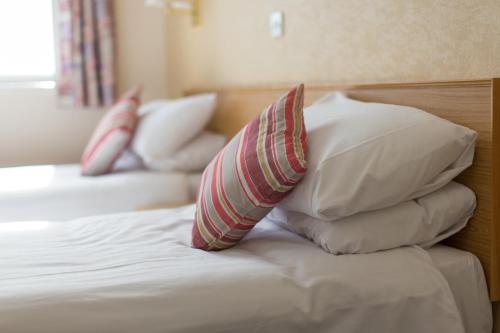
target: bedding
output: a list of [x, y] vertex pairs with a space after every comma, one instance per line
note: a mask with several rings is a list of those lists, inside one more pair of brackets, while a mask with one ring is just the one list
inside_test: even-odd
[[153, 161], [169, 157], [185, 144], [201, 133], [211, 119], [216, 106], [216, 94], [200, 94], [165, 102], [152, 102], [144, 107], [141, 111], [141, 115], [135, 136], [132, 141], [132, 148], [143, 160], [147, 164]]
[[137, 171], [111, 174], [98, 177], [81, 177], [78, 164], [71, 165], [51, 165], [5, 168], [0, 168], [0, 222], [28, 220], [64, 220], [92, 215], [131, 211], [154, 205], [161, 206], [172, 206], [189, 203], [195, 201], [192, 191], [193, 184], [199, 181], [199, 175], [195, 174], [154, 172], [148, 171]]
[[306, 171], [307, 156], [307, 135], [304, 128], [303, 111], [304, 85], [299, 85], [276, 100], [245, 126], [215, 157], [204, 171], [197, 199], [197, 207], [192, 232], [192, 243], [194, 247], [206, 250], [222, 250], [234, 245], [299, 183]]
[[158, 99], [156, 100], [155, 100], [144, 103], [139, 107], [138, 112], [138, 116], [141, 117], [154, 111], [166, 106], [168, 104], [174, 101], [175, 100], [165, 99]]
[[462, 318], [450, 285], [426, 251], [416, 247], [397, 249], [369, 254], [335, 256], [325, 252], [312, 243], [263, 219], [237, 246], [222, 252], [205, 252], [190, 247], [190, 231], [195, 209], [193, 205], [177, 209], [92, 217], [64, 222], [0, 223], [0, 331], [5, 332], [134, 332], [366, 332], [465, 332]]
[[136, 154], [128, 147], [113, 164], [112, 173], [131, 171], [142, 170], [147, 170], [141, 158]]
[[205, 168], [224, 146], [226, 142], [225, 136], [223, 135], [208, 131], [203, 131], [201, 134], [186, 144], [170, 156], [160, 159], [156, 159], [148, 162], [147, 167], [152, 170], [172, 172], [172, 171], [191, 172], [202, 172]]
[[291, 231], [301, 235], [311, 240], [326, 251], [336, 254], [357, 253], [366, 253], [411, 245], [418, 245], [424, 247], [429, 247], [456, 233], [466, 226], [467, 222], [473, 215], [476, 204], [475, 192], [462, 185], [455, 182], [451, 182], [442, 188], [425, 196], [389, 207], [373, 211], [359, 213], [338, 220], [330, 221], [321, 220], [307, 215], [291, 211], [286, 211], [278, 207], [269, 213], [267, 218], [273, 222]]
[[309, 139], [309, 168], [302, 182], [280, 203], [280, 207], [327, 220], [337, 219], [360, 212], [383, 208], [430, 193], [445, 185], [472, 163], [477, 132], [455, 124], [413, 107], [356, 101], [336, 93], [325, 96], [304, 110], [304, 117]]

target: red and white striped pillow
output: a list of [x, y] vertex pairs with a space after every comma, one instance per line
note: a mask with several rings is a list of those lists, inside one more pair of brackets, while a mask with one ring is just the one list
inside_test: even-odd
[[105, 174], [110, 172], [116, 159], [120, 156], [128, 145], [133, 136], [138, 121], [137, 110], [140, 104], [140, 95], [142, 88], [139, 86], [132, 89], [123, 96], [103, 117], [99, 123], [86, 147], [81, 160], [81, 165], [82, 175], [89, 176], [95, 176]]
[[220, 250], [233, 246], [241, 239], [275, 206], [299, 183], [306, 171], [307, 136], [303, 116], [303, 85], [300, 85], [281, 97], [241, 130], [218, 154], [204, 171], [197, 201], [195, 220], [192, 231], [192, 246], [205, 250]]

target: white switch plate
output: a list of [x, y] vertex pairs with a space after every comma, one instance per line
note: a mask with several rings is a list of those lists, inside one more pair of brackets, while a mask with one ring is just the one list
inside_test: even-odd
[[284, 34], [284, 16], [283, 12], [279, 11], [275, 11], [270, 14], [270, 18], [269, 22], [270, 26], [270, 33], [272, 38], [278, 38], [283, 36]]

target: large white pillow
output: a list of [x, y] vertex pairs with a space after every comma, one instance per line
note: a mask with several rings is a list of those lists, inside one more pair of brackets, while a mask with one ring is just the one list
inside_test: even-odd
[[388, 207], [400, 202], [423, 196], [445, 185], [472, 163], [476, 136], [476, 132], [412, 107], [355, 101], [337, 93], [328, 95], [304, 110], [305, 123], [308, 134], [308, 170], [303, 180], [280, 204], [282, 208], [300, 212], [323, 219], [337, 219], [360, 212]]
[[126, 148], [123, 152], [113, 165], [112, 173], [132, 171], [140, 170], [144, 170], [145, 168], [144, 164], [141, 158], [136, 154], [129, 148]]
[[205, 131], [170, 156], [162, 159], [149, 161], [147, 165], [148, 168], [159, 171], [175, 171], [192, 172], [203, 171], [210, 162], [224, 146], [226, 142], [226, 137], [223, 135], [207, 131]]
[[451, 182], [442, 188], [421, 198], [401, 203], [394, 206], [374, 211], [360, 213], [334, 221], [327, 221], [308, 216], [304, 214], [276, 208], [265, 217], [272, 222], [303, 236], [310, 239], [327, 251], [336, 254], [367, 253], [404, 246], [417, 245], [424, 247], [429, 247], [461, 230], [473, 214], [476, 205], [475, 194], [465, 186]]
[[146, 164], [151, 161], [160, 159], [169, 156], [200, 133], [210, 121], [216, 106], [216, 94], [202, 94], [156, 104], [156, 108], [140, 113], [144, 115], [140, 119], [132, 144], [132, 148], [143, 160]]
[[163, 99], [159, 99], [157, 100], [149, 101], [149, 102], [142, 104], [139, 108], [137, 112], [138, 116], [141, 117], [145, 116], [147, 114], [162, 108], [170, 103], [175, 102], [175, 100]]

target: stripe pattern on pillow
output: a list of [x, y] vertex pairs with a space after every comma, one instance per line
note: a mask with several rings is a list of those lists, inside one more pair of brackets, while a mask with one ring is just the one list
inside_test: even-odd
[[248, 124], [221, 150], [204, 171], [198, 195], [195, 219], [192, 232], [192, 245], [197, 248], [208, 250], [220, 250], [233, 246], [298, 184], [306, 172], [307, 137], [303, 116], [303, 84], [292, 90], [272, 104], [257, 117]]
[[114, 163], [128, 145], [133, 136], [138, 121], [137, 110], [140, 103], [138, 96], [131, 96], [123, 99], [116, 103], [104, 116], [98, 125], [84, 151], [81, 161], [81, 166], [82, 174], [86, 176], [96, 176], [110, 172]]

